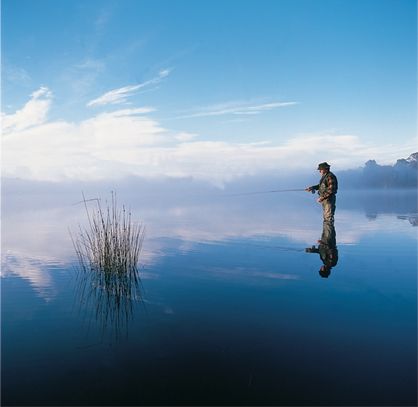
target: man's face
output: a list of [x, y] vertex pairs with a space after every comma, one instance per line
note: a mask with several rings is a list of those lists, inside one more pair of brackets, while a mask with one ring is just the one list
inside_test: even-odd
[[325, 175], [327, 171], [328, 170], [322, 169], [320, 169], [319, 172], [321, 176]]

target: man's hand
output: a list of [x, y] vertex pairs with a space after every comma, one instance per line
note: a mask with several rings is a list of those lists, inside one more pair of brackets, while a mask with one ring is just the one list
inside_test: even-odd
[[322, 203], [322, 199], [320, 198], [318, 198], [317, 201], [318, 203]]
[[312, 188], [311, 187], [307, 187], [306, 189], [305, 187], [305, 191], [310, 192], [312, 191]]

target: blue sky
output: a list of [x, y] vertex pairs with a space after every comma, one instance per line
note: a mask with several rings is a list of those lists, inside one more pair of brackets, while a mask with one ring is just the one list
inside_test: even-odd
[[356, 167], [371, 157], [387, 164], [416, 150], [416, 2], [407, 0], [313, 0], [145, 1], [135, 0], [103, 1], [2, 0], [2, 67], [3, 175], [32, 179], [56, 180], [88, 177], [98, 179], [113, 176], [191, 176], [218, 183], [257, 173], [278, 171], [285, 166], [294, 169], [314, 168], [318, 161], [330, 161], [338, 169]]

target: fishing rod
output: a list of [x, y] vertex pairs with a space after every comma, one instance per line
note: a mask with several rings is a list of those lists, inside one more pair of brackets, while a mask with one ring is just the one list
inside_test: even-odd
[[[293, 192], [297, 192], [306, 191], [306, 189], [282, 189], [278, 190], [260, 191], [252, 192], [238, 193], [232, 194], [228, 194], [224, 196], [239, 196], [250, 195], [261, 194], [274, 193]], [[313, 194], [316, 192], [313, 190], [309, 191]]]

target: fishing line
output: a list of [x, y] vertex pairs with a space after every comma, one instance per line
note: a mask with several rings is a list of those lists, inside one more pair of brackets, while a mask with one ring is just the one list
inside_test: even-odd
[[[228, 194], [222, 195], [226, 197], [233, 196], [240, 196], [249, 195], [262, 194], [273, 193], [292, 192], [297, 192], [306, 191], [306, 189], [282, 189], [278, 190], [260, 191], [253, 192], [237, 193], [232, 194]], [[310, 191], [313, 193], [316, 191]]]

